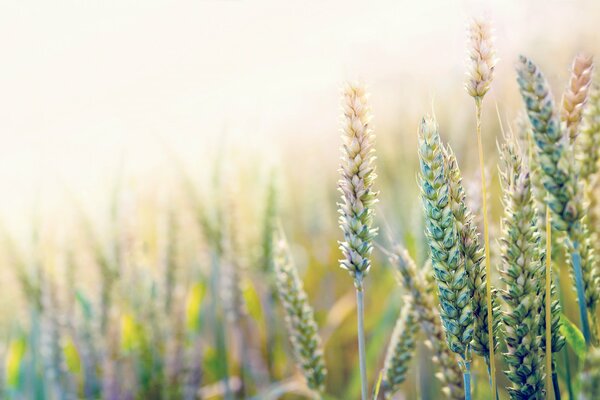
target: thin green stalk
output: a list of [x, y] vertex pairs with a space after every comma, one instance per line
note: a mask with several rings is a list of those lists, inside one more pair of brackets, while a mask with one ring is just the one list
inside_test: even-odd
[[[552, 301], [551, 296], [551, 277], [552, 241], [552, 233], [550, 208], [546, 206], [546, 213], [545, 217], [546, 227], [546, 242], [545, 277], [545, 339], [546, 347], [545, 351], [546, 369], [546, 393], [549, 394], [551, 384], [550, 371], [552, 371], [552, 325], [551, 305]], [[556, 387], [554, 390], [556, 397]]]
[[464, 360], [464, 364], [463, 379], [464, 379], [465, 399], [466, 400], [471, 400], [471, 371], [470, 364], [471, 366], [471, 361]]
[[571, 372], [568, 355], [568, 350], [567, 346], [564, 346], [563, 351], [565, 370], [567, 386], [567, 388], [569, 395], [569, 399], [575, 399], [574, 388], [572, 382], [571, 376]]
[[493, 323], [493, 311], [491, 293], [491, 276], [490, 253], [489, 230], [487, 203], [487, 195], [485, 174], [484, 165], [484, 158], [481, 133], [481, 112], [482, 114], [481, 100], [476, 100], [476, 130], [478, 145], [479, 158], [481, 178], [482, 198], [482, 207], [484, 231], [486, 283], [486, 298], [488, 313], [488, 322], [489, 352], [490, 375], [492, 388], [492, 393], [497, 392], [495, 369]]
[[555, 364], [556, 363], [552, 362], [552, 381], [554, 394], [555, 400], [561, 400], [561, 396], [559, 384], [558, 377], [556, 369]]
[[579, 252], [579, 243], [575, 240], [573, 243], [572, 261], [576, 284], [578, 303], [583, 334], [585, 339], [586, 345], [589, 347], [591, 343], [591, 336], [588, 316], [586, 306], [585, 297], [585, 293], [581, 263], [581, 258]]
[[366, 363], [365, 338], [364, 329], [364, 288], [361, 281], [361, 284], [357, 286], [356, 293], [357, 300], [358, 330], [359, 363], [360, 367], [361, 383], [361, 396], [362, 400], [367, 400], [368, 386], [367, 382]]

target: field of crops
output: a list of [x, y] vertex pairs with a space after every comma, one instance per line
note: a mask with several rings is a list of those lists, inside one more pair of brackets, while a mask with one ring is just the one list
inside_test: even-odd
[[[0, 101], [7, 150], [0, 154], [0, 174], [6, 199], [0, 200], [0, 359], [0, 398], [20, 400], [123, 399], [574, 399], [600, 400], [600, 84], [599, 7], [592, 2], [494, 2], [483, 10], [463, 1], [458, 9], [439, 1], [353, 7], [340, 2], [282, 10], [281, 6], [215, 1], [189, 8], [127, 8], [120, 11], [62, 5], [41, 23], [36, 8], [8, 8], [17, 43], [45, 54], [39, 60], [18, 46], [6, 47], [7, 61], [28, 66], [0, 66], [0, 85], [10, 93]], [[52, 81], [44, 91], [24, 81]], [[138, 15], [143, 34], [128, 26]], [[98, 58], [72, 55], [90, 48]], [[76, 140], [59, 130], [70, 129], [82, 136]], [[110, 121], [101, 123], [84, 120], [93, 115]], [[137, 133], [105, 134], [105, 128]], [[197, 29], [195, 16], [207, 25]]]

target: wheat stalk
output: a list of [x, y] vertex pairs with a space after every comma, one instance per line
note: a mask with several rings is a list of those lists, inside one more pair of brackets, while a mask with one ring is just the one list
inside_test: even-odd
[[341, 177], [338, 183], [338, 189], [341, 194], [341, 200], [338, 204], [339, 223], [344, 235], [344, 241], [339, 242], [343, 257], [339, 262], [341, 267], [349, 272], [354, 279], [357, 298], [358, 330], [359, 359], [361, 375], [361, 399], [366, 400], [367, 394], [366, 356], [364, 334], [364, 294], [363, 279], [368, 274], [371, 264], [372, 241], [378, 231], [373, 226], [373, 216], [377, 193], [373, 189], [373, 183], [376, 177], [374, 162], [374, 135], [370, 124], [371, 114], [364, 87], [353, 84], [347, 84], [344, 90], [342, 106], [343, 110], [341, 160], [340, 171]]
[[393, 395], [398, 389], [401, 383], [405, 380], [409, 365], [414, 353], [416, 342], [416, 336], [418, 329], [414, 307], [411, 299], [407, 296], [399, 317], [394, 328], [385, 359], [381, 385], [383, 393], [385, 399], [391, 399]]
[[319, 393], [323, 392], [325, 379], [327, 373], [324, 362], [322, 348], [317, 325], [314, 318], [313, 312], [296, 269], [291, 261], [288, 248], [285, 239], [281, 238], [277, 241], [275, 249], [275, 257], [274, 262], [278, 294], [285, 312], [288, 335], [292, 344], [297, 362], [306, 379], [308, 387]]
[[562, 99], [561, 110], [561, 119], [565, 125], [566, 130], [569, 137], [572, 142], [576, 139], [580, 122], [582, 118], [583, 110], [587, 100], [588, 94], [592, 79], [593, 65], [593, 57], [585, 54], [579, 54], [573, 59], [571, 74], [569, 82]]
[[435, 306], [435, 300], [426, 278], [421, 270], [417, 269], [416, 265], [406, 250], [397, 245], [392, 252], [387, 253], [390, 261], [396, 268], [401, 285], [410, 293], [417, 320], [426, 336], [428, 344], [434, 355], [434, 361], [440, 366], [440, 370], [435, 376], [443, 383], [444, 391], [448, 398], [455, 400], [464, 400], [464, 391], [461, 371], [445, 341], [438, 310]]
[[[475, 19], [469, 27], [469, 57], [470, 61], [467, 74], [468, 78], [466, 86], [467, 92], [475, 99], [476, 119], [476, 130], [481, 177], [482, 205], [485, 251], [485, 280], [486, 286], [485, 291], [487, 312], [487, 332], [493, 332], [494, 324], [491, 279], [489, 232], [485, 170], [485, 166], [481, 130], [482, 101], [484, 96], [490, 88], [494, 75], [495, 66], [497, 61], [492, 36], [492, 30], [490, 25], [485, 19]], [[497, 399], [497, 391], [495, 371], [494, 342], [494, 334], [488, 334], [488, 360], [492, 390]]]

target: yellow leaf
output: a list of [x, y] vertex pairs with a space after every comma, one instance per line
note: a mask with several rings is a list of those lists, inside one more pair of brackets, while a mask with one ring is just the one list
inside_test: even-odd
[[200, 312], [202, 301], [204, 297], [206, 289], [204, 283], [199, 282], [194, 284], [190, 290], [187, 297], [186, 308], [186, 318], [188, 330], [196, 332], [200, 329]]
[[242, 294], [249, 314], [257, 321], [262, 321], [263, 317], [261, 304], [259, 296], [256, 289], [251, 280], [248, 279], [244, 281], [242, 286], [243, 288]]
[[121, 316], [121, 345], [122, 349], [126, 352], [130, 352], [135, 350], [139, 342], [140, 336], [140, 328], [133, 315], [126, 313]]
[[6, 357], [6, 383], [9, 388], [14, 388], [19, 386], [21, 365], [27, 347], [27, 343], [25, 338], [22, 336], [11, 341], [9, 345]]
[[74, 342], [71, 337], [67, 337], [63, 348], [63, 352], [65, 360], [68, 370], [72, 373], [79, 373], [81, 370], [81, 361], [80, 357], [79, 352]]

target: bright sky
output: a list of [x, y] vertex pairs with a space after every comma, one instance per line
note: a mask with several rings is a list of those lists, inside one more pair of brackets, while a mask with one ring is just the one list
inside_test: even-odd
[[[336, 135], [338, 86], [347, 78], [361, 77], [381, 94], [373, 105], [409, 95], [402, 90], [402, 83], [422, 82], [422, 90], [414, 96], [425, 105], [450, 74], [461, 77], [465, 50], [465, 26], [470, 16], [487, 13], [496, 23], [501, 59], [511, 59], [526, 36], [530, 42], [541, 39], [545, 50], [566, 40], [577, 41], [577, 34], [598, 41], [598, 36], [591, 29], [599, 19], [598, 7], [587, 1], [540, 1], [502, 0], [484, 2], [395, 0], [376, 2], [326, 1], [306, 2], [212, 0], [204, 1], [74, 1], [13, 1], [0, 4], [0, 189], [0, 216], [28, 212], [36, 200], [55, 202], [67, 188], [80, 198], [104, 194], [122, 159], [128, 172], [141, 176], [155, 174], [168, 162], [166, 147], [196, 166], [213, 153], [215, 140], [226, 131], [238, 144], [252, 152], [271, 147], [273, 135], [297, 135], [305, 129], [307, 136], [331, 132]], [[460, 78], [451, 83], [461, 88]]]

